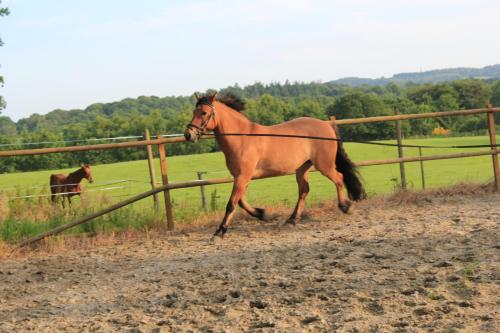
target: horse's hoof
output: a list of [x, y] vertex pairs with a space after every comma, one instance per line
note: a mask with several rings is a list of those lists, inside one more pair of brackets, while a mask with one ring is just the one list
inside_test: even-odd
[[266, 217], [265, 209], [259, 208], [255, 208], [256, 212], [256, 216], [259, 220], [263, 221], [267, 221], [267, 215]]
[[339, 206], [339, 208], [342, 212], [347, 214], [348, 213], [350, 208], [352, 204], [351, 202], [347, 200], [345, 203], [339, 203], [338, 208]]
[[227, 232], [227, 228], [222, 225], [221, 224], [214, 234], [212, 238], [214, 238], [218, 236], [221, 238], [223, 238], [225, 233]]
[[288, 218], [285, 222], [284, 225], [291, 225], [295, 226], [298, 222], [299, 219], [297, 218], [292, 217]]

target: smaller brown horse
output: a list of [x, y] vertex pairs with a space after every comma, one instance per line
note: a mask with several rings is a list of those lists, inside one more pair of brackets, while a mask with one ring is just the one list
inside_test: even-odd
[[71, 206], [71, 197], [77, 195], [81, 195], [82, 187], [80, 183], [83, 178], [85, 178], [90, 182], [88, 183], [93, 183], [93, 179], [90, 166], [89, 164], [82, 164], [80, 169], [67, 175], [61, 174], [52, 174], [50, 177], [51, 199], [52, 203], [56, 202], [58, 196], [62, 196], [62, 205], [65, 209], [65, 198], [67, 198], [69, 206]]

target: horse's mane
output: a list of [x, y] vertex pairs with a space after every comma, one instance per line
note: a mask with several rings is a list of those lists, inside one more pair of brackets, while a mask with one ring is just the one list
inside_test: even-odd
[[[245, 101], [241, 98], [237, 96], [232, 93], [218, 93], [216, 97], [216, 100], [235, 110], [236, 111], [240, 112], [244, 110], [245, 110]], [[199, 98], [196, 105], [197, 106], [204, 104], [209, 104], [210, 102], [210, 97], [213, 95], [208, 94]]]
[[68, 174], [71, 175], [78, 175], [79, 173], [83, 173], [83, 167], [80, 167], [80, 168], [75, 171], [74, 171]]
[[70, 176], [78, 176], [83, 175], [85, 174], [83, 169], [84, 169], [82, 165], [80, 168], [75, 171], [72, 172], [67, 175]]

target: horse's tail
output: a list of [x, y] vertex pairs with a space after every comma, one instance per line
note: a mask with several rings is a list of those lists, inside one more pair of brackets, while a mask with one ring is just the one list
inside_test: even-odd
[[[343, 147], [342, 141], [337, 141], [338, 145], [338, 148], [336, 156], [336, 167], [339, 172], [343, 174], [343, 181], [347, 189], [348, 195], [350, 199], [356, 201], [365, 199], [367, 195], [364, 188], [358, 171], [356, 167], [352, 161], [351, 161]], [[333, 118], [331, 122], [333, 128], [338, 139], [340, 139], [339, 131], [334, 118]]]

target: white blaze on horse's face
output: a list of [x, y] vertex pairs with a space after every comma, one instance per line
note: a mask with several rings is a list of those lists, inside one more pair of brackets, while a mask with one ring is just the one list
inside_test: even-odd
[[186, 140], [192, 142], [196, 142], [202, 136], [205, 131], [209, 131], [215, 129], [214, 113], [214, 109], [212, 105], [200, 104], [196, 108], [193, 112], [193, 116], [191, 121], [188, 125], [184, 133]]

